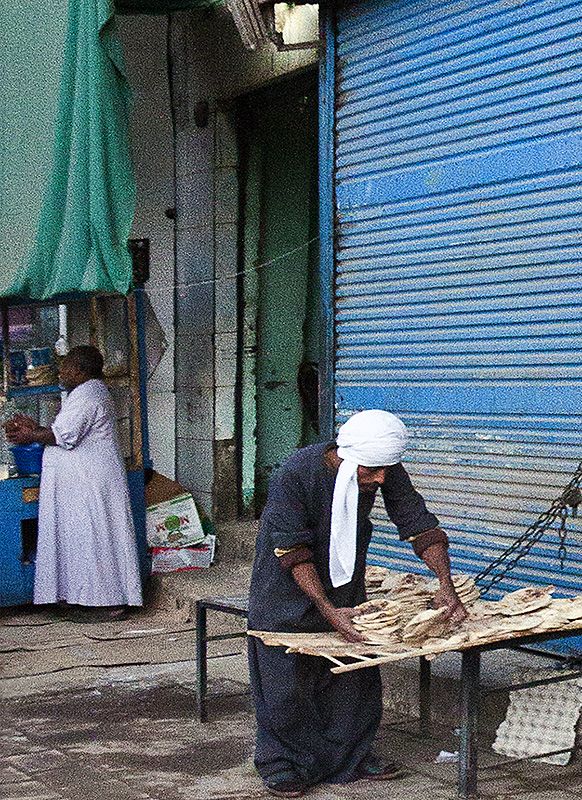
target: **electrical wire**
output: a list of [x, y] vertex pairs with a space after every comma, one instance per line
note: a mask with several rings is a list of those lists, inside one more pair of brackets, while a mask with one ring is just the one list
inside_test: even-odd
[[232, 280], [245, 275], [258, 272], [307, 248], [319, 240], [319, 236], [316, 236], [295, 248], [267, 261], [246, 269], [231, 274], [200, 281], [175, 283], [170, 285], [166, 282], [150, 280], [146, 285], [147, 291], [156, 290], [176, 290], [180, 292], [186, 290], [206, 285], [216, 284], [222, 281]]

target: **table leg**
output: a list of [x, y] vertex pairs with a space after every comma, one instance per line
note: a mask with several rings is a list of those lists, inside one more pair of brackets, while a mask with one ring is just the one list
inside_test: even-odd
[[461, 692], [461, 716], [462, 714], [459, 760], [458, 795], [459, 800], [469, 800], [477, 797], [477, 736], [479, 701], [480, 650], [468, 650], [463, 652], [462, 657]]
[[197, 670], [197, 693], [199, 718], [202, 723], [207, 721], [206, 697], [207, 691], [207, 609], [203, 602], [199, 600], [196, 603], [196, 648]]
[[419, 689], [419, 731], [422, 736], [430, 736], [431, 732], [431, 697], [430, 693], [431, 673], [431, 666], [430, 661], [424, 656], [420, 656]]

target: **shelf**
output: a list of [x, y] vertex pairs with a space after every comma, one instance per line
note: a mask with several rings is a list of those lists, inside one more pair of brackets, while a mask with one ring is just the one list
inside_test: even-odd
[[[7, 397], [10, 398], [20, 396], [26, 396], [44, 394], [62, 393], [58, 385], [42, 385], [40, 386], [13, 386], [8, 389]], [[130, 378], [126, 375], [122, 376], [104, 377], [105, 384], [113, 387], [118, 386], [128, 387], [130, 384]]]
[[40, 386], [16, 386], [8, 388], [7, 396], [9, 399], [13, 397], [47, 394], [51, 394], [55, 393], [60, 394], [61, 390], [58, 385], [44, 385]]

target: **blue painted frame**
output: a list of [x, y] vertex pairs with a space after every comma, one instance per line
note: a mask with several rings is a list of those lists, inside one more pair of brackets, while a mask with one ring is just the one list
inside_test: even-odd
[[141, 413], [142, 457], [143, 469], [153, 468], [153, 463], [150, 455], [149, 438], [148, 409], [147, 400], [147, 359], [145, 333], [144, 289], [141, 285], [134, 288], [136, 304], [137, 338], [139, 358], [139, 381]]
[[334, 438], [335, 407], [334, 388], [334, 360], [335, 338], [334, 307], [335, 255], [334, 169], [335, 161], [335, 83], [336, 59], [335, 1], [320, 5], [320, 37], [322, 44], [320, 52], [319, 71], [319, 223], [320, 248], [319, 261], [321, 309], [321, 337], [319, 370], [320, 374], [319, 412], [320, 436], [324, 441]]

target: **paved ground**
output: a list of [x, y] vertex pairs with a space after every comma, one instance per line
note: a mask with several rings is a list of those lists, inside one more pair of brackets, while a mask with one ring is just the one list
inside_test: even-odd
[[[0, 791], [4, 800], [220, 800], [266, 797], [252, 764], [254, 720], [250, 702], [243, 638], [212, 643], [209, 664], [209, 722], [198, 723], [195, 691], [194, 632], [189, 605], [198, 596], [243, 593], [248, 582], [248, 568], [231, 566], [183, 577], [171, 576], [145, 611], [125, 623], [82, 625], [55, 620], [50, 613], [28, 609], [4, 610], [2, 640], [4, 669], [2, 681], [4, 724], [0, 742]], [[415, 720], [387, 713], [378, 738], [378, 753], [396, 758], [410, 769], [407, 778], [383, 784], [360, 782], [343, 786], [320, 786], [312, 794], [318, 800], [372, 799], [417, 800], [449, 800], [456, 796], [456, 764], [434, 764], [440, 750], [456, 751], [459, 743], [451, 727], [436, 727], [431, 737], [419, 737]], [[480, 757], [480, 795], [491, 800], [582, 800], [582, 762], [559, 768], [530, 762], [513, 764], [493, 753], [485, 736]], [[241, 629], [242, 621], [213, 615], [214, 633]]]

